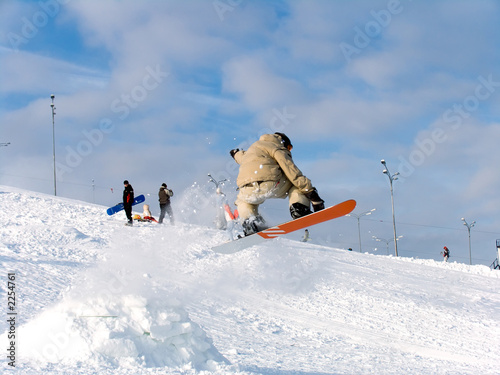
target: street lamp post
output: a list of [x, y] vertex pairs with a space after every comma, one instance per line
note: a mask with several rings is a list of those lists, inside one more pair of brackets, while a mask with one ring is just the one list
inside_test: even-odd
[[227, 179], [223, 179], [219, 181], [215, 180], [211, 174], [209, 172], [208, 175], [209, 179], [210, 177], [210, 181], [214, 183], [217, 189], [219, 189], [222, 184], [223, 186], [223, 183], [227, 181]]
[[51, 102], [52, 116], [52, 120], [53, 140], [53, 164], [54, 184], [54, 193], [55, 197], [57, 195], [56, 178], [56, 166], [55, 145], [55, 108], [54, 100], [55, 96], [53, 93], [51, 96], [52, 104]]
[[387, 175], [389, 179], [390, 183], [391, 200], [392, 206], [393, 228], [394, 236], [395, 254], [396, 258], [398, 255], [397, 236], [396, 232], [395, 213], [394, 206], [393, 185], [393, 181], [397, 180], [398, 178], [399, 172], [394, 173], [396, 174], [391, 175], [384, 159], [382, 159], [381, 162], [384, 166], [385, 168], [382, 172]]
[[[377, 241], [383, 242], [387, 243], [386, 244], [387, 255], [389, 255], [389, 243], [395, 240], [392, 238], [387, 240], [387, 239], [380, 238], [375, 236], [372, 236], [373, 239]], [[398, 236], [396, 240], [398, 241], [400, 239], [404, 237], [401, 235], [399, 236]]]
[[227, 230], [227, 224], [225, 206], [227, 202], [226, 196], [222, 191], [221, 187], [228, 179], [223, 179], [218, 181], [214, 179], [212, 175], [208, 172], [208, 177], [210, 178], [210, 182], [213, 182], [216, 187], [216, 205], [217, 210], [215, 222], [217, 229]]
[[373, 209], [359, 214], [355, 214], [351, 213], [345, 216], [351, 216], [356, 218], [358, 222], [358, 232], [359, 244], [359, 248], [360, 254], [362, 251], [361, 244], [360, 225], [360, 219], [362, 216], [366, 216], [371, 214], [372, 212], [376, 210], [375, 208]]
[[472, 264], [471, 257], [471, 228], [474, 227], [476, 222], [474, 221], [473, 220], [470, 224], [464, 219], [466, 218], [462, 218], [463, 224], [467, 227], [468, 231], [469, 243], [469, 262], [470, 266]]

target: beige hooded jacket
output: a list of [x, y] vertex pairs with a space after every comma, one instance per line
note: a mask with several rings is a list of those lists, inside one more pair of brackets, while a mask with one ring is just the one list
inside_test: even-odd
[[291, 153], [282, 145], [280, 136], [275, 134], [266, 134], [261, 136], [259, 140], [252, 144], [247, 151], [238, 151], [234, 156], [235, 161], [240, 164], [239, 173], [237, 179], [237, 184], [240, 188], [246, 185], [254, 182], [269, 181], [278, 181], [285, 175], [288, 180], [304, 194], [314, 189], [310, 180], [303, 175], [292, 159]]

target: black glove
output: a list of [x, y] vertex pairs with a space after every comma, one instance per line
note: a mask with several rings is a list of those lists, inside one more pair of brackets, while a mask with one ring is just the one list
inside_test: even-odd
[[235, 155], [238, 151], [240, 151], [237, 147], [236, 149], [232, 149], [230, 152], [231, 157], [233, 157], [233, 160]]
[[324, 209], [325, 208], [324, 201], [319, 196], [316, 189], [314, 187], [312, 190], [305, 194], [305, 195], [311, 202], [314, 212], [316, 212]]

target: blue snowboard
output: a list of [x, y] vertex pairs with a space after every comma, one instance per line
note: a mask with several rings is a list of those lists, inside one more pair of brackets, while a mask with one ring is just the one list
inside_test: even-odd
[[[124, 209], [123, 203], [120, 203], [116, 205], [107, 209], [107, 213], [108, 215], [112, 215]], [[140, 195], [136, 197], [135, 198], [132, 204], [133, 205], [139, 204], [145, 201], [145, 197], [144, 195]]]

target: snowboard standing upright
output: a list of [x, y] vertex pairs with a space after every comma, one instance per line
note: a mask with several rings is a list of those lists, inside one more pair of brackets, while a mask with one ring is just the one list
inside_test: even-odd
[[[107, 213], [108, 215], [112, 215], [124, 209], [123, 203], [121, 202], [114, 206], [107, 209]], [[132, 204], [133, 206], [141, 203], [145, 201], [145, 197], [144, 195], [140, 195], [136, 197], [135, 198]]]

